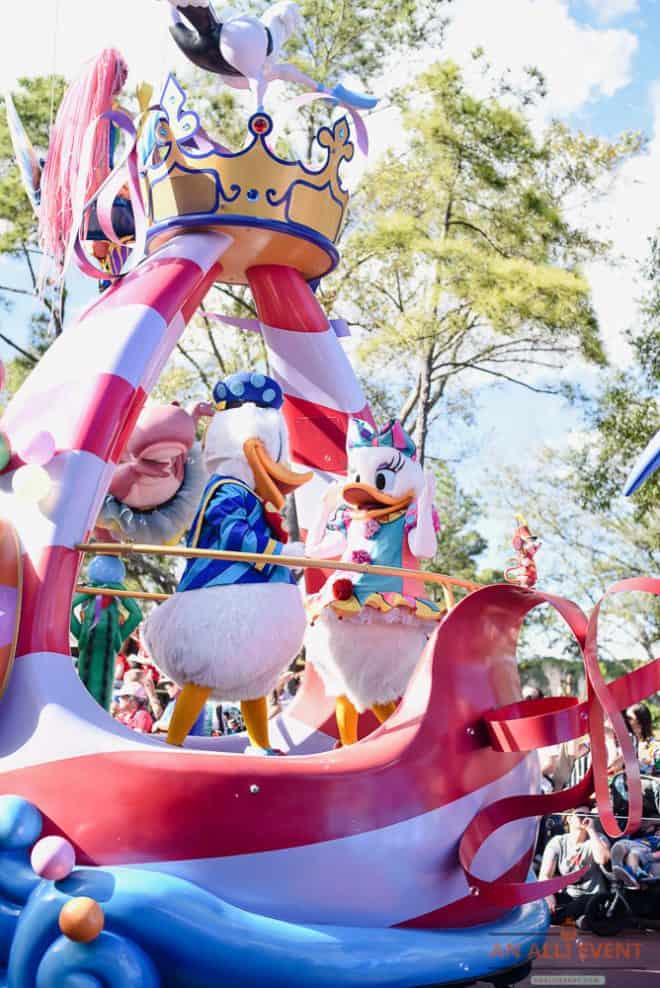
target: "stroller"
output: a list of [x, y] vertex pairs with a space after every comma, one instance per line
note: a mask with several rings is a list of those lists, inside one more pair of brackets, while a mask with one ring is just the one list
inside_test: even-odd
[[615, 868], [612, 873], [603, 868], [609, 887], [608, 891], [593, 895], [585, 912], [585, 928], [600, 936], [614, 936], [626, 929], [660, 929], [660, 877], [648, 878], [640, 878], [633, 889], [629, 883], [629, 876], [620, 868]]
[[[585, 913], [585, 925], [599, 936], [614, 936], [626, 928], [651, 929], [660, 929], [660, 877], [648, 877], [633, 879], [622, 867], [615, 865], [611, 871], [603, 870], [609, 885], [608, 891], [593, 896]], [[643, 811], [643, 826], [633, 837], [641, 838], [660, 827], [660, 777], [642, 776]], [[620, 773], [614, 776], [610, 784], [613, 810], [616, 816], [626, 817], [628, 806], [628, 795], [624, 773]]]

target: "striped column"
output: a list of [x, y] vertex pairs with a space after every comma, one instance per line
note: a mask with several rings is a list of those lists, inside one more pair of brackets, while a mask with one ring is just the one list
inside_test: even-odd
[[116, 463], [147, 396], [186, 325], [218, 273], [218, 261], [232, 240], [218, 233], [191, 233], [176, 237], [98, 299], [53, 344], [8, 407], [0, 427], [19, 448], [39, 430], [47, 428], [55, 438], [57, 452], [47, 467], [53, 485], [49, 496], [37, 504], [20, 500], [13, 493], [11, 483], [14, 470], [22, 465], [15, 455], [8, 471], [0, 477], [0, 514], [14, 523], [22, 543], [24, 568], [24, 597], [17, 657], [41, 651], [69, 654], [69, 610], [80, 559], [73, 545], [86, 539], [94, 525]]
[[285, 396], [284, 413], [288, 428], [292, 463], [314, 470], [315, 478], [296, 493], [296, 505], [301, 529], [307, 530], [318, 509], [319, 500], [326, 486], [346, 475], [346, 438], [349, 419], [355, 414], [373, 421], [365, 397], [351, 364], [310, 286], [296, 270], [283, 266], [268, 265], [250, 268], [247, 272], [269, 356], [271, 372], [282, 388]]

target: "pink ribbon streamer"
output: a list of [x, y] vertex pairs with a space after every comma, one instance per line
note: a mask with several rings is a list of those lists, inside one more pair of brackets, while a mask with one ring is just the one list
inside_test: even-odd
[[[222, 322], [235, 328], [253, 332], [261, 333], [261, 325], [258, 320], [239, 317], [235, 317], [227, 316], [221, 313], [207, 312], [203, 313], [204, 318], [214, 321]], [[342, 319], [333, 319], [329, 321], [329, 326], [335, 333], [338, 338], [347, 337], [351, 335], [350, 329], [346, 321]]]

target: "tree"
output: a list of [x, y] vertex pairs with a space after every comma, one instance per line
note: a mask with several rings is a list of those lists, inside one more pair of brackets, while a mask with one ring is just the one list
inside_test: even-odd
[[[544, 447], [534, 462], [521, 469], [510, 470], [499, 486], [499, 503], [513, 511], [521, 505], [530, 505], [534, 513], [530, 520], [543, 545], [537, 557], [540, 588], [573, 599], [587, 612], [600, 601], [606, 589], [618, 580], [657, 572], [660, 568], [660, 542], [656, 516], [655, 527], [649, 525], [649, 517], [638, 522], [632, 508], [621, 498], [612, 501], [608, 510], [597, 514], [581, 503], [581, 480], [572, 450]], [[599, 622], [599, 658], [603, 661], [648, 661], [655, 657], [660, 636], [660, 601], [654, 597], [626, 594], [609, 598], [604, 605]], [[561, 621], [546, 611], [537, 613], [528, 624], [528, 634], [521, 654], [528, 658], [530, 651], [538, 653], [539, 637], [570, 658], [578, 654]]]
[[[651, 287], [643, 303], [644, 324], [640, 332], [627, 334], [633, 349], [634, 361], [627, 370], [613, 374], [595, 397], [587, 400], [585, 411], [591, 430], [583, 445], [573, 456], [580, 502], [584, 508], [599, 512], [609, 512], [621, 494], [626, 476], [637, 456], [660, 428], [660, 282], [660, 244], [656, 238], [651, 245], [651, 257], [647, 272]], [[644, 526], [660, 547], [660, 474], [656, 472], [633, 496], [636, 521]]]
[[[52, 324], [57, 332], [61, 332], [65, 300], [48, 293], [40, 294], [38, 280], [40, 254], [36, 241], [37, 220], [22, 185], [19, 171], [15, 163], [3, 101], [0, 114], [0, 255], [7, 255], [19, 264], [23, 276], [13, 283], [0, 285], [0, 305], [9, 310], [14, 297], [23, 295], [40, 300], [42, 307], [33, 320], [36, 353], [32, 355], [10, 338], [1, 334], [2, 339], [20, 353], [23, 361], [35, 363], [43, 349], [45, 325]], [[16, 108], [36, 149], [45, 155], [50, 127], [65, 88], [64, 79], [59, 75], [19, 79], [14, 96]]]
[[403, 371], [405, 385], [399, 413], [405, 424], [413, 425], [419, 449], [426, 452], [431, 414], [458, 376], [502, 378], [537, 391], [550, 391], [537, 376], [576, 354], [599, 363], [605, 362], [587, 283], [579, 269], [583, 262], [606, 252], [607, 246], [570, 221], [567, 206], [577, 196], [595, 195], [604, 180], [641, 142], [635, 135], [624, 135], [616, 144], [574, 133], [556, 123], [542, 140], [537, 140], [519, 107], [512, 109], [494, 97], [477, 99], [467, 91], [458, 67], [447, 61], [426, 72], [401, 97], [405, 130], [403, 146], [388, 153], [380, 165], [366, 176], [353, 203], [343, 265], [326, 290], [326, 301], [338, 305], [363, 332], [362, 355], [366, 372], [379, 378]]
[[[302, 31], [290, 40], [287, 51], [292, 61], [315, 81], [330, 88], [340, 80], [354, 76], [366, 90], [388, 65], [399, 57], [404, 58], [410, 50], [432, 43], [439, 47], [446, 22], [445, 15], [451, 0], [403, 0], [395, 4], [385, 0], [376, 0], [369, 4], [346, 0], [302, 0], [300, 5], [303, 21]], [[306, 114], [307, 155], [310, 155], [315, 131], [332, 109], [326, 102], [313, 103]]]

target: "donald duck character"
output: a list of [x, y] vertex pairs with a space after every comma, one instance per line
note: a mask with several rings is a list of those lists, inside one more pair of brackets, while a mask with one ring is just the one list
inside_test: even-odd
[[[169, 744], [182, 745], [208, 697], [239, 701], [252, 748], [273, 755], [269, 739], [266, 696], [302, 645], [306, 621], [301, 595], [290, 569], [269, 563], [195, 558], [188, 561], [175, 594], [150, 614], [142, 636], [154, 661], [172, 680], [183, 687], [176, 704], [167, 736]], [[213, 391], [217, 412], [209, 424], [205, 439], [204, 458], [210, 477], [187, 539], [189, 547], [281, 555], [287, 539], [280, 513], [287, 495], [312, 478], [310, 473], [293, 473], [285, 464], [288, 448], [286, 426], [280, 410], [283, 403], [282, 390], [275, 380], [258, 373], [240, 372], [217, 384]], [[289, 551], [300, 553], [303, 546], [290, 544]]]
[[[405, 688], [434, 625], [443, 615], [445, 609], [419, 595], [423, 581], [397, 575], [351, 574], [337, 572], [330, 577], [321, 592], [309, 601], [310, 626], [306, 638], [307, 656], [320, 674], [328, 695], [337, 697], [336, 713], [341, 744], [346, 745], [357, 742], [358, 714], [370, 707], [381, 723], [392, 713]], [[439, 524], [434, 506], [434, 478], [417, 463], [415, 444], [398, 421], [392, 421], [378, 433], [362, 420], [354, 419], [350, 425], [347, 445], [349, 481], [340, 492], [342, 503], [337, 506], [338, 491], [331, 488], [324, 500], [323, 510], [308, 535], [305, 549], [308, 556], [391, 567], [419, 569], [419, 560], [435, 555]]]

